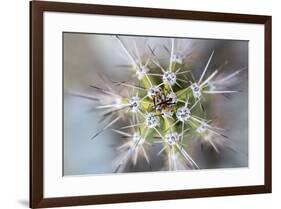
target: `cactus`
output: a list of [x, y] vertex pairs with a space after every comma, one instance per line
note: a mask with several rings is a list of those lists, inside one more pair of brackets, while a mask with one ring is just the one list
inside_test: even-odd
[[[211, 116], [210, 109], [205, 108], [215, 94], [222, 95], [227, 95], [239, 92], [240, 91], [230, 88], [234, 82], [237, 82], [237, 77], [245, 68], [239, 69], [233, 73], [225, 76], [220, 76], [220, 69], [213, 70], [210, 74], [208, 70], [211, 62], [216, 55], [216, 51], [211, 51], [207, 60], [204, 60], [204, 69], [199, 69], [200, 73], [196, 80], [194, 75], [195, 71], [191, 66], [186, 65], [184, 61], [191, 53], [177, 50], [175, 46], [176, 39], [171, 37], [169, 46], [163, 46], [169, 54], [168, 58], [168, 65], [159, 60], [154, 50], [147, 44], [147, 50], [150, 56], [142, 56], [138, 50], [137, 45], [134, 43], [134, 54], [127, 48], [125, 43], [120, 36], [114, 36], [114, 38], [120, 48], [126, 55], [128, 60], [131, 64], [130, 68], [133, 72], [132, 79], [125, 82], [107, 81], [112, 83], [113, 86], [117, 86], [128, 91], [130, 96], [124, 96], [119, 92], [115, 92], [113, 87], [103, 88], [91, 85], [91, 86], [97, 93], [91, 98], [95, 101], [97, 110], [101, 111], [102, 117], [107, 117], [110, 121], [94, 134], [91, 139], [93, 140], [105, 130], [110, 130], [124, 138], [124, 141], [117, 149], [120, 155], [114, 165], [114, 172], [123, 172], [128, 164], [136, 165], [140, 160], [144, 160], [148, 165], [152, 164], [150, 156], [152, 151], [151, 147], [155, 144], [161, 144], [161, 150], [156, 154], [161, 156], [164, 162], [164, 170], [199, 169], [200, 167], [193, 158], [189, 148], [189, 141], [193, 137], [209, 145], [215, 151], [219, 153], [221, 149], [231, 145], [224, 128], [218, 127]], [[127, 125], [116, 129], [112, 128], [121, 120], [127, 121]], [[223, 66], [227, 63], [221, 63]]]

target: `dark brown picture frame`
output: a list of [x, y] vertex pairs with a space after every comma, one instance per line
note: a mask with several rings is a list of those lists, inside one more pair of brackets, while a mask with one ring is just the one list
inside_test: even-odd
[[[271, 113], [272, 100], [271, 79], [271, 49], [272, 45], [271, 40], [271, 16], [250, 15], [240, 14], [221, 13], [190, 11], [159, 9], [97, 5], [86, 4], [48, 2], [32, 1], [30, 4], [30, 208], [37, 208], [82, 205], [145, 201], [191, 198], [232, 195], [267, 193], [271, 193], [272, 189], [271, 137]], [[265, 93], [264, 97], [265, 111], [264, 160], [264, 185], [202, 189], [153, 192], [118, 194], [83, 196], [48, 198], [44, 198], [43, 191], [43, 96], [43, 13], [47, 11], [78, 13], [97, 14], [159, 18], [195, 20], [211, 21], [245, 23], [259, 24], [264, 25], [265, 64], [264, 68], [265, 72]]]

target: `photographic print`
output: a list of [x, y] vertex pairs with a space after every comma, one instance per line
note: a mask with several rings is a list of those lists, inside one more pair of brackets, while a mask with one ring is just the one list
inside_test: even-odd
[[64, 32], [63, 37], [63, 144], [63, 175], [87, 175], [121, 173], [182, 171], [187, 170], [216, 169], [243, 168], [248, 167], [248, 40], [205, 39], [190, 37], [157, 37], [130, 35], [99, 34]]

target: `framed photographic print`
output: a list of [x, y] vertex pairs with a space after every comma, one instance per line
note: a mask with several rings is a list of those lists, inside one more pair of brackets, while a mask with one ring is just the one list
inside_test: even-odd
[[128, 7], [67, 3], [31, 1], [30, 6], [30, 69], [30, 207], [34, 208], [173, 199], [246, 194], [271, 193], [271, 17], [267, 16]]

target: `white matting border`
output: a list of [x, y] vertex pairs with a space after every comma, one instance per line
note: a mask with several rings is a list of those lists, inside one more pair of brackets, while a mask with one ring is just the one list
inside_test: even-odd
[[[44, 197], [53, 197], [87, 195], [139, 192], [208, 188], [253, 185], [264, 185], [264, 180], [264, 26], [255, 24], [226, 23], [216, 22], [196, 21], [132, 17], [126, 17], [48, 12], [44, 12]], [[62, 31], [76, 32], [122, 34], [164, 36], [204, 38], [249, 40], [249, 163], [249, 168], [239, 169], [225, 169], [173, 172], [164, 172], [129, 174], [70, 177], [62, 177], [62, 62]]]

